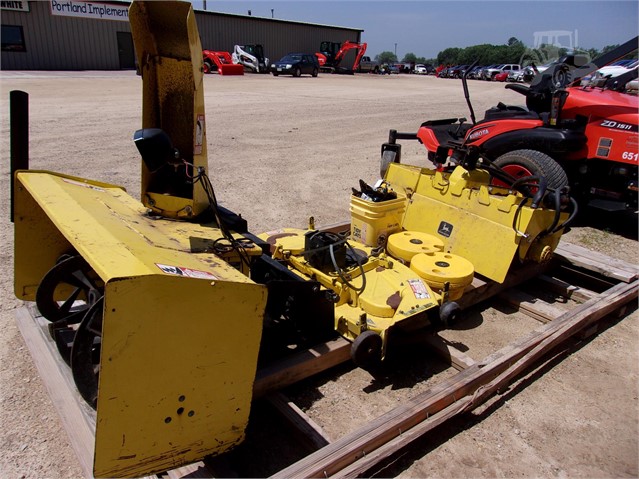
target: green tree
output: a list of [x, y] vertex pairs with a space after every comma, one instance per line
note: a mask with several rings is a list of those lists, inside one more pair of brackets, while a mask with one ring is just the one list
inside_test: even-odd
[[375, 60], [381, 64], [397, 62], [397, 57], [393, 52], [387, 51], [385, 51], [375, 56]]
[[406, 53], [402, 60], [402, 62], [407, 63], [412, 63], [410, 62], [417, 63], [417, 58], [415, 54], [413, 53]]
[[457, 64], [458, 60], [462, 49], [455, 47], [450, 47], [440, 52], [437, 57], [437, 63], [446, 65], [449, 64]]

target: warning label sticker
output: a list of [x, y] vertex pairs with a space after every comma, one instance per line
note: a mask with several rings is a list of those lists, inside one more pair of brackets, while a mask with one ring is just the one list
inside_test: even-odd
[[205, 128], [205, 119], [204, 114], [198, 114], [197, 117], [195, 136], [194, 147], [194, 155], [198, 155], [202, 154], [202, 150], [203, 140]]
[[217, 280], [218, 278], [212, 274], [206, 271], [196, 270], [184, 267], [155, 263], [156, 265], [163, 273], [172, 275], [183, 276], [192, 278], [212, 280]]
[[417, 299], [429, 299], [430, 297], [428, 291], [423, 283], [420, 279], [409, 279], [408, 282], [414, 294]]

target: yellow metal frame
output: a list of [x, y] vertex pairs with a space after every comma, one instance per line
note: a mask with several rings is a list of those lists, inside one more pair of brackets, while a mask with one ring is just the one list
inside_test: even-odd
[[[529, 206], [530, 201], [519, 207], [525, 198], [506, 189], [489, 185], [489, 174], [483, 170], [468, 171], [459, 166], [450, 174], [429, 169], [395, 163], [391, 163], [384, 179], [401, 195], [409, 200], [402, 223], [403, 230], [425, 232], [435, 235], [444, 242], [444, 250], [458, 255], [472, 262], [477, 273], [499, 282], [503, 282], [514, 259], [518, 261], [530, 260], [539, 262], [549, 259], [560, 239], [562, 230], [550, 235], [542, 235], [543, 231], [552, 224], [556, 212], [541, 207], [534, 209]], [[561, 213], [560, 222], [566, 221], [567, 213]]]
[[371, 247], [353, 241], [353, 246], [368, 257], [361, 269], [355, 265], [342, 273], [356, 289], [363, 285], [362, 270], [366, 278], [366, 286], [363, 292], [359, 293], [344, 283], [343, 279], [335, 272], [327, 273], [312, 266], [303, 256], [304, 235], [311, 230], [285, 228], [276, 232], [260, 234], [259, 237], [272, 245], [272, 258], [286, 261], [292, 270], [304, 278], [312, 278], [328, 290], [332, 290], [338, 297], [335, 306], [335, 330], [344, 337], [353, 342], [363, 331], [369, 330], [378, 333], [382, 338], [382, 359], [386, 352], [388, 332], [392, 327], [409, 319], [416, 320], [414, 326], [428, 326], [430, 321], [426, 316], [427, 311], [440, 305], [443, 297], [434, 291], [411, 269], [383, 253], [373, 256]]

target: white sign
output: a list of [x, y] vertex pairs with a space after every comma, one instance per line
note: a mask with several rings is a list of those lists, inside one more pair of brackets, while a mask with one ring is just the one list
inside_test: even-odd
[[113, 4], [76, 0], [50, 0], [51, 15], [88, 18], [105, 20], [128, 21], [128, 5]]
[[12, 0], [14, 1], [6, 0], [2, 0], [0, 3], [0, 10], [11, 10], [18, 11], [29, 12], [29, 5], [27, 0]]

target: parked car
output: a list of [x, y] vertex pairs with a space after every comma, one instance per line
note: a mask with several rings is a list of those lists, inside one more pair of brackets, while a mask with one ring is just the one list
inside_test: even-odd
[[533, 67], [532, 65], [528, 66], [523, 69], [523, 81], [530, 83], [537, 73], [542, 73], [553, 65], [554, 61], [546, 64]]
[[495, 75], [503, 72], [507, 73], [514, 70], [516, 71], [521, 70], [520, 65], [516, 64], [502, 64], [489, 68], [482, 71], [484, 80], [494, 80]]
[[451, 69], [449, 73], [449, 77], [454, 78], [461, 78], [465, 72], [469, 65], [457, 65]]
[[301, 76], [303, 74], [308, 74], [317, 77], [319, 70], [319, 63], [317, 58], [314, 54], [298, 53], [291, 53], [288, 54], [278, 61], [271, 64], [271, 72], [274, 76], [283, 75], [291, 75], [297, 77]]
[[428, 71], [425, 65], [421, 64], [416, 64], [414, 69], [414, 73], [417, 74], [424, 75], [428, 74]]
[[639, 66], [639, 61], [635, 59], [631, 59], [629, 60], [621, 60], [610, 65], [601, 68], [592, 74], [584, 77], [581, 81], [581, 85], [587, 85], [598, 80], [606, 77], [611, 78], [615, 77], [634, 69]]
[[489, 75], [488, 71], [500, 65], [496, 64], [492, 64], [482, 68], [482, 69], [478, 76], [478, 79], [484, 80], [488, 79]]
[[472, 79], [479, 79], [481, 74], [481, 71], [485, 68], [487, 68], [484, 66], [476, 66], [468, 72], [467, 77], [467, 78]]
[[507, 76], [506, 81], [510, 82], [514, 82], [523, 83], [524, 79], [525, 69], [520, 69], [522, 70], [513, 70], [509, 72]]
[[433, 65], [429, 63], [424, 64], [424, 65], [427, 71], [427, 74], [432, 75], [434, 75], [436, 70], [434, 66], [435, 65]]
[[505, 82], [507, 79], [510, 73], [511, 72], [505, 71], [504, 72], [498, 73], [493, 77], [493, 81]]

